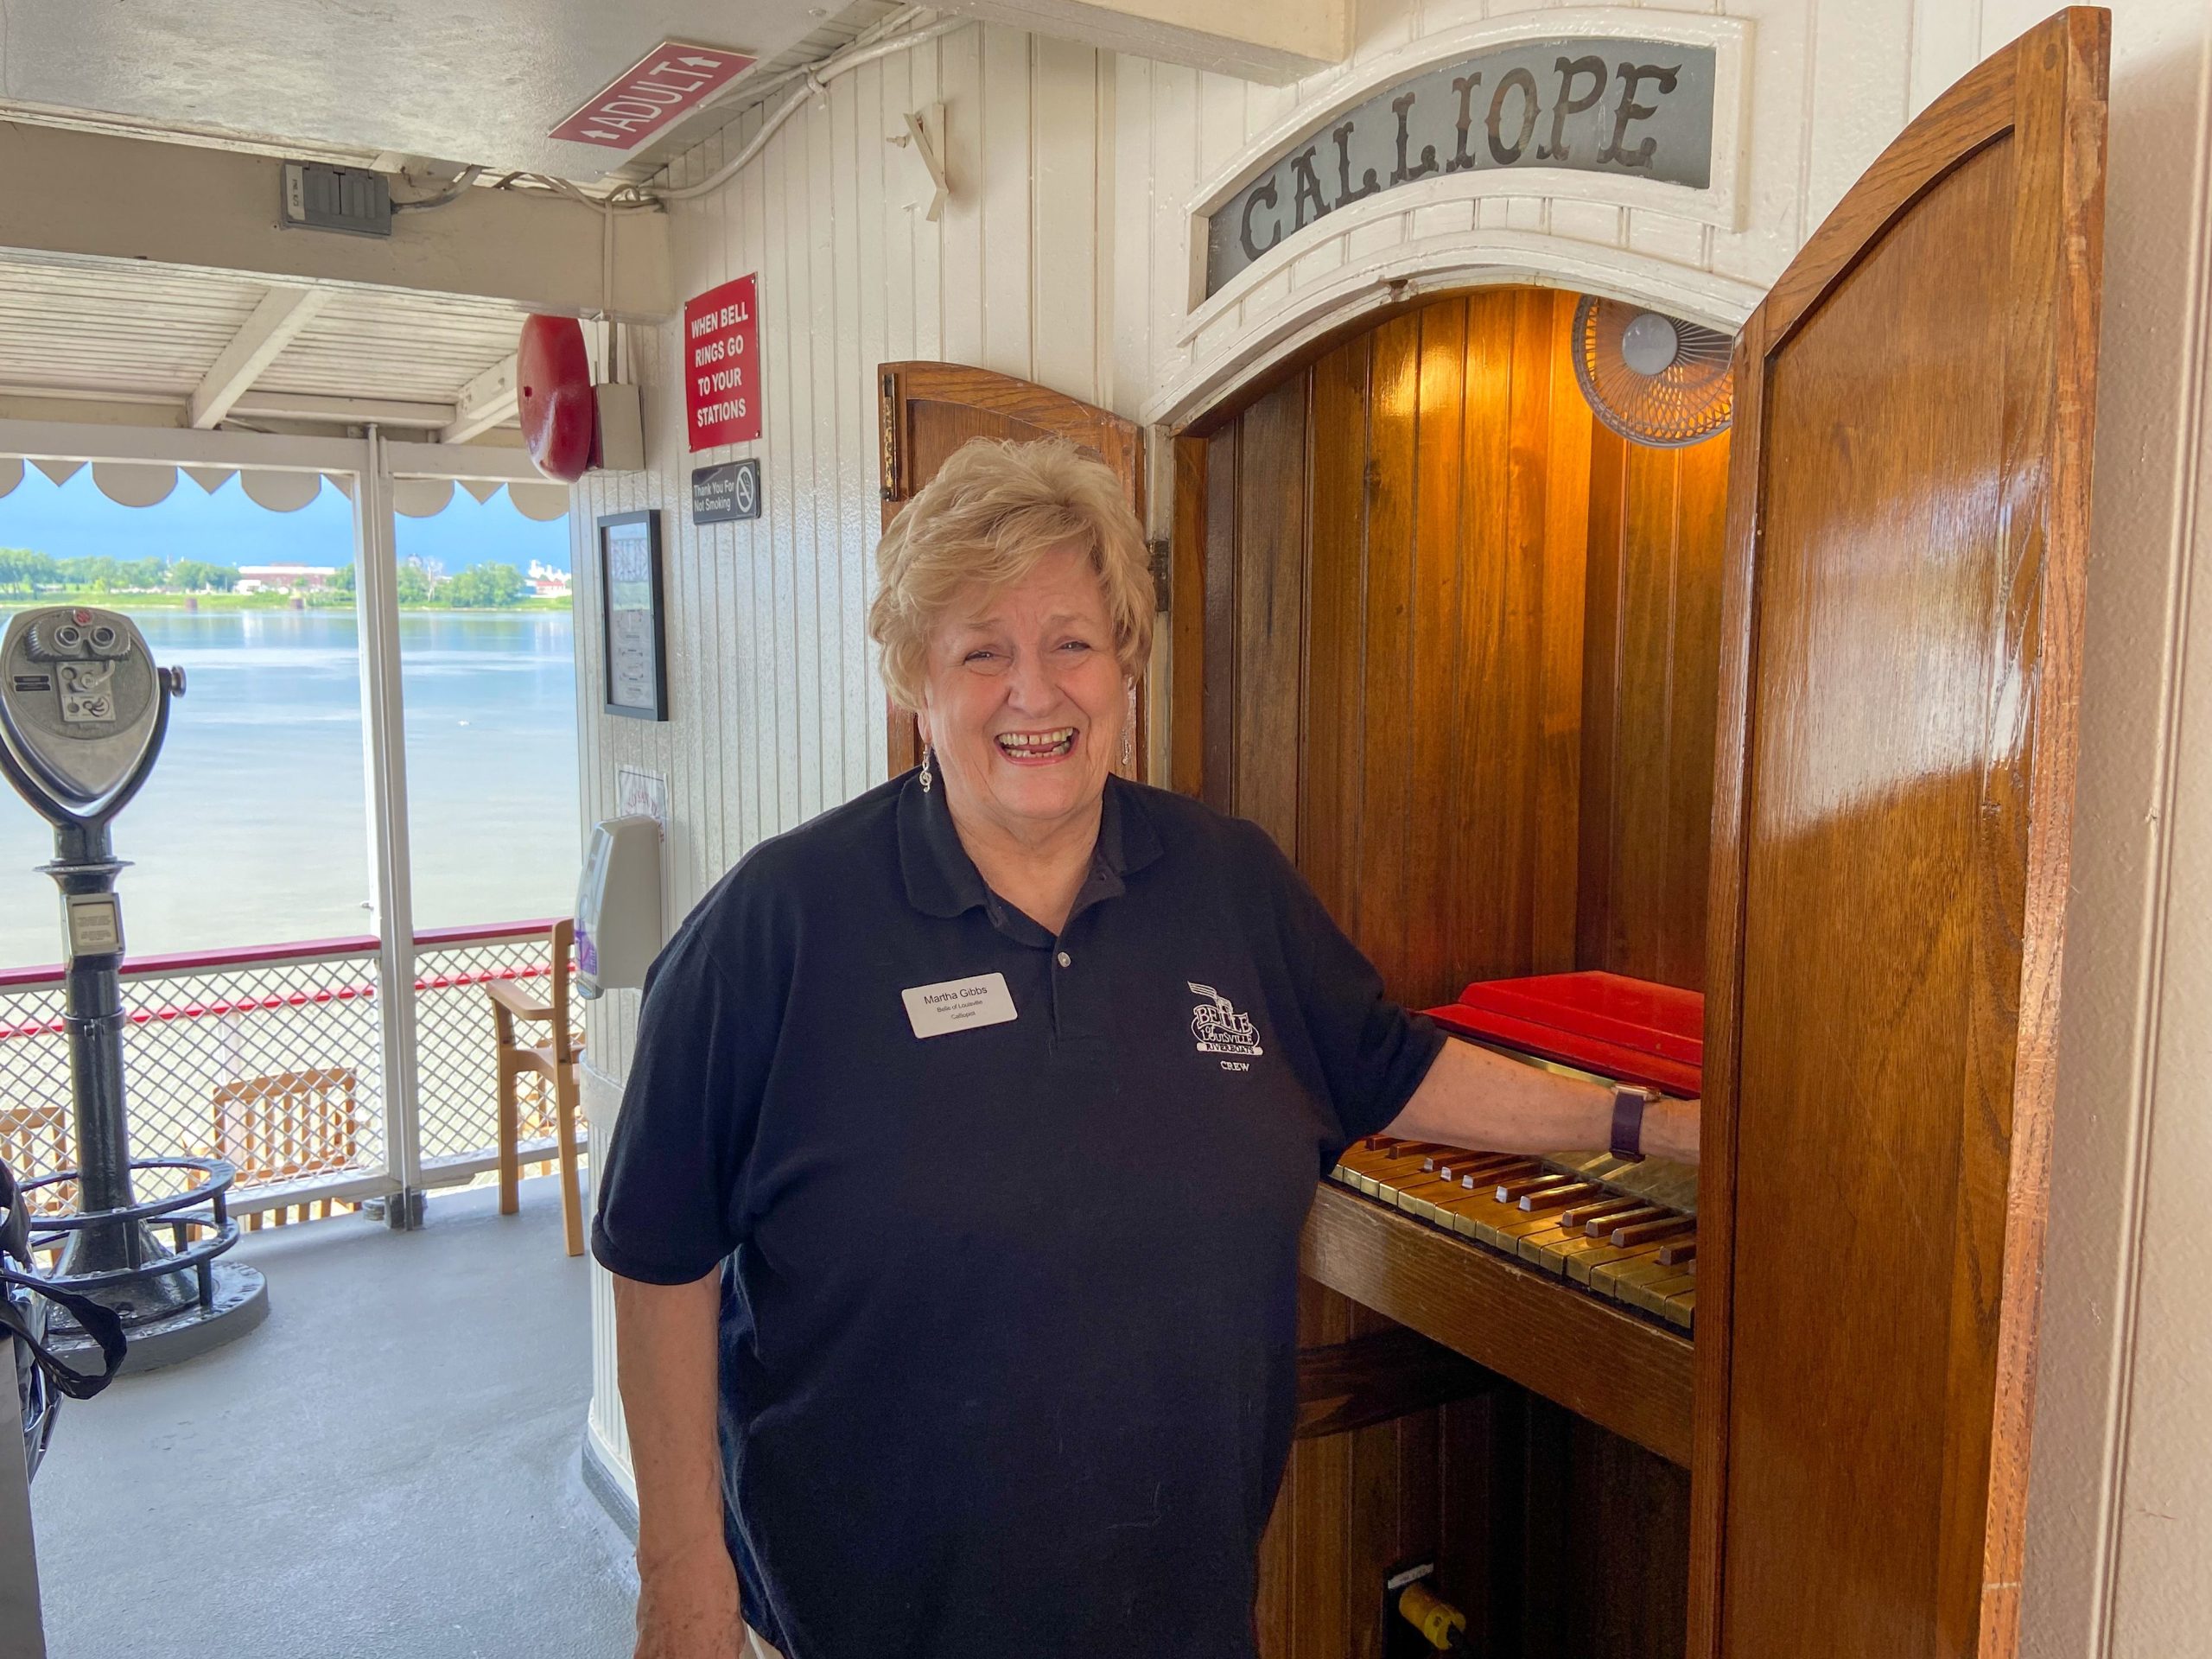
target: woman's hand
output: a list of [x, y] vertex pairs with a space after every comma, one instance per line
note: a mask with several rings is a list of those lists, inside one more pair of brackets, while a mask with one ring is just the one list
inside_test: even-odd
[[[1395, 1136], [1494, 1151], [1535, 1154], [1562, 1151], [1604, 1151], [1611, 1140], [1612, 1090], [1599, 1083], [1532, 1066], [1469, 1042], [1448, 1039], [1426, 1077], [1386, 1132]], [[1662, 1097], [1645, 1111], [1640, 1145], [1646, 1154], [1694, 1164], [1700, 1157], [1700, 1102]]]
[[1701, 1102], [1695, 1098], [1685, 1100], [1664, 1096], [1648, 1107], [1643, 1122], [1641, 1143], [1646, 1155], [1695, 1165], [1700, 1160]]
[[733, 1562], [721, 1540], [702, 1540], [698, 1548], [641, 1572], [637, 1620], [639, 1636], [633, 1659], [739, 1659], [747, 1652], [746, 1630], [741, 1616], [739, 1586]]
[[640, 1582], [635, 1659], [737, 1659], [747, 1651], [736, 1573], [724, 1539], [721, 1457], [716, 1440], [718, 1268], [690, 1283], [669, 1286], [613, 1278], [619, 1383], [627, 1425], [639, 1502], [638, 1561]]

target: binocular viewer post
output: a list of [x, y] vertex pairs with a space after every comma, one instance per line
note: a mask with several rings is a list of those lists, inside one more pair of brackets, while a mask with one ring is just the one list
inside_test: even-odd
[[[23, 1183], [31, 1191], [74, 1178], [79, 1187], [74, 1213], [38, 1217], [41, 1242], [63, 1241], [54, 1279], [114, 1310], [126, 1325], [134, 1369], [175, 1362], [241, 1335], [266, 1315], [266, 1287], [258, 1271], [215, 1261], [239, 1236], [224, 1202], [235, 1170], [218, 1159], [130, 1159], [123, 1047], [125, 1022], [120, 986], [124, 944], [111, 823], [148, 779], [163, 746], [172, 702], [184, 694], [183, 670], [156, 667], [143, 634], [128, 617], [99, 608], [63, 606], [18, 613], [0, 639], [0, 772], [54, 830], [55, 859], [41, 868], [60, 889], [65, 957], [65, 1015], [78, 1167]], [[183, 1195], [141, 1203], [136, 1198], [133, 1170], [171, 1169], [202, 1178]], [[56, 1330], [65, 1357], [73, 1347], [71, 1331]], [[154, 1236], [156, 1219], [172, 1234], [167, 1247]]]

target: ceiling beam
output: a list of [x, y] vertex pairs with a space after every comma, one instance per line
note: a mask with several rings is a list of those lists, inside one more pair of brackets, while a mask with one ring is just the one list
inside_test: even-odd
[[209, 431], [0, 418], [0, 455], [17, 455], [30, 460], [108, 461], [248, 467], [273, 470], [349, 473], [360, 470], [367, 452], [363, 442], [353, 439], [266, 435], [226, 429]]
[[64, 258], [139, 262], [242, 274], [273, 285], [354, 287], [496, 300], [521, 310], [656, 323], [676, 309], [667, 214], [648, 212], [617, 213], [607, 225], [611, 258], [602, 264], [602, 217], [597, 210], [550, 194], [474, 188], [438, 209], [396, 214], [389, 237], [355, 236], [279, 226], [282, 163], [274, 157], [0, 121], [0, 177], [8, 181], [0, 246]]
[[258, 304], [206, 373], [189, 399], [189, 424], [196, 429], [211, 429], [218, 424], [270, 364], [327, 302], [327, 291], [318, 289], [274, 288], [266, 291]]
[[453, 422], [456, 412], [454, 404], [437, 402], [280, 391], [249, 391], [240, 397], [231, 410], [232, 416], [315, 421], [353, 425], [372, 424], [435, 430]]
[[385, 445], [386, 464], [394, 477], [423, 477], [507, 483], [544, 484], [550, 482], [523, 449], [482, 444], [453, 445], [397, 441]]
[[449, 443], [465, 442], [493, 428], [516, 420], [518, 416], [518, 372], [517, 354], [512, 353], [476, 375], [463, 387], [455, 402], [454, 418], [439, 432], [440, 442]]
[[943, 0], [942, 10], [1014, 25], [1109, 50], [1282, 86], [1346, 61], [1351, 53], [1353, 7], [1350, 0], [1213, 0], [1197, 7], [1184, 0]]
[[[369, 453], [364, 441], [348, 438], [257, 434], [226, 429], [211, 431], [0, 418], [0, 454], [31, 460], [117, 461], [347, 474], [360, 473]], [[544, 485], [549, 482], [520, 448], [481, 444], [458, 446], [399, 441], [384, 446], [391, 475]]]
[[[0, 382], [0, 417], [86, 421], [98, 423], [185, 426], [188, 421], [188, 398], [161, 392]], [[454, 423], [457, 410], [451, 403], [294, 392], [248, 391], [231, 406], [229, 419], [268, 418], [348, 426], [370, 425], [437, 432]]]

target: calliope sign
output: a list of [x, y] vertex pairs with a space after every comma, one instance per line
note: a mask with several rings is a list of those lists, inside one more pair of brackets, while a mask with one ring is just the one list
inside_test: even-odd
[[1643, 178], [1701, 190], [1710, 184], [1715, 48], [1652, 40], [1582, 38], [1518, 41], [1479, 52], [1384, 88], [1299, 141], [1214, 212], [1208, 221], [1205, 291], [1209, 296], [1282, 240], [1339, 208], [1429, 177], [1478, 170], [1556, 168]]

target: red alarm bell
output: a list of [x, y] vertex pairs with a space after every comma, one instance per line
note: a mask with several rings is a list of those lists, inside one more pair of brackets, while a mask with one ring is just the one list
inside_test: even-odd
[[571, 318], [531, 315], [523, 324], [517, 357], [518, 414], [527, 452], [540, 472], [554, 480], [574, 483], [599, 460], [596, 408], [588, 353], [580, 322]]

